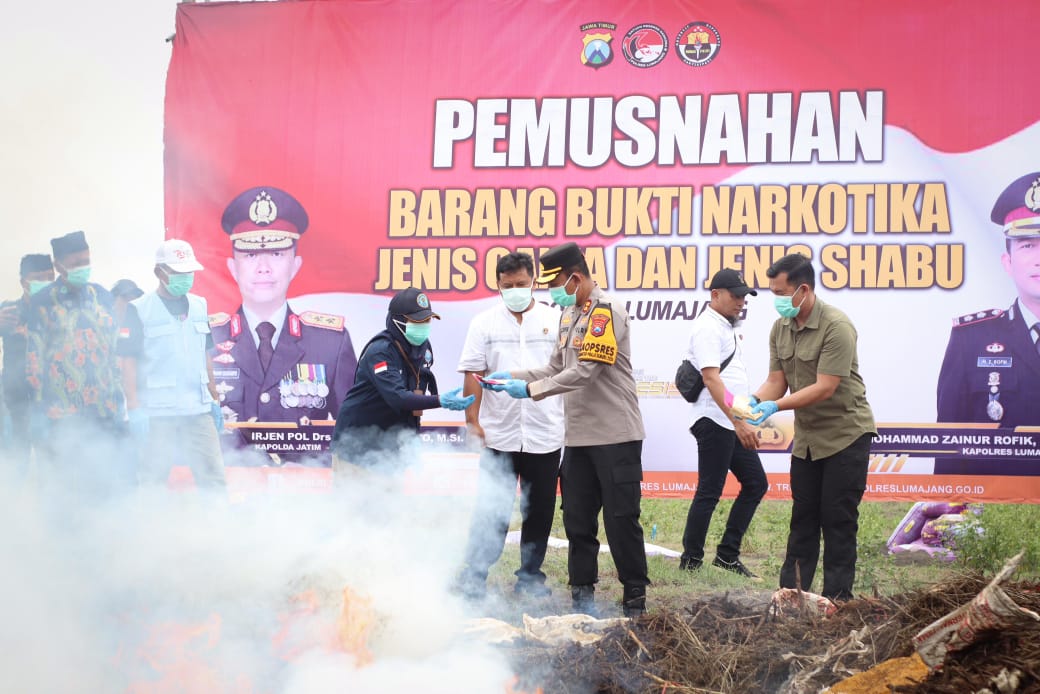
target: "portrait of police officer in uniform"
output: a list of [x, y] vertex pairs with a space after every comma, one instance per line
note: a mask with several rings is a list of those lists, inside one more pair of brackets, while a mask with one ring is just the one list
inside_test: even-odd
[[[987, 309], [955, 319], [938, 380], [937, 393], [938, 421], [942, 423], [979, 422], [995, 424], [1002, 428], [1040, 424], [1035, 401], [1040, 389], [1040, 171], [1016, 178], [999, 196], [991, 212], [991, 220], [1003, 229], [1006, 251], [1001, 257], [1002, 266], [1015, 284], [1018, 298], [1006, 309]], [[935, 473], [1040, 475], [1040, 460], [995, 460], [936, 458]]]
[[291, 422], [306, 424], [315, 420], [333, 420], [354, 378], [357, 362], [352, 342], [342, 316], [310, 311], [298, 313], [287, 302], [288, 287], [303, 265], [296, 246], [308, 227], [308, 217], [302, 205], [290, 194], [273, 186], [248, 189], [229, 202], [220, 221], [232, 244], [232, 256], [227, 261], [227, 268], [239, 287], [242, 303], [235, 313], [210, 316], [214, 345], [212, 353], [216, 386], [226, 421]]

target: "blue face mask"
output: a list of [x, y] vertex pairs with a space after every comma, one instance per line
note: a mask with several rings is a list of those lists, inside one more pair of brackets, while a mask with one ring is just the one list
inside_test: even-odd
[[66, 277], [68, 283], [77, 286], [84, 286], [89, 282], [91, 271], [90, 265], [85, 265], [76, 268], [68, 269]]
[[51, 283], [48, 281], [36, 280], [30, 280], [28, 283], [28, 289], [30, 296], [34, 295], [49, 285]]
[[[774, 296], [774, 306], [779, 315], [784, 318], [794, 318], [799, 314], [801, 306], [804, 302], [805, 296], [797, 306], [793, 306], [793, 299], [794, 293], [790, 296]], [[798, 292], [796, 288], [795, 294]]]
[[576, 301], [576, 294], [569, 294], [566, 289], [568, 283], [574, 275], [571, 275], [563, 285], [549, 288], [550, 296], [553, 302], [557, 305], [563, 307], [569, 307], [575, 305]]
[[523, 312], [530, 306], [532, 298], [532, 287], [515, 287], [511, 288], [505, 288], [500, 291], [505, 304], [509, 310], [517, 313]]
[[[405, 338], [409, 343], [415, 346], [421, 345], [428, 340], [432, 326], [432, 321], [428, 321], [422, 323], [406, 322], [402, 331]], [[397, 323], [400, 330], [401, 324]]]
[[166, 286], [167, 291], [173, 296], [178, 297], [186, 295], [193, 286], [194, 272], [169, 274]]

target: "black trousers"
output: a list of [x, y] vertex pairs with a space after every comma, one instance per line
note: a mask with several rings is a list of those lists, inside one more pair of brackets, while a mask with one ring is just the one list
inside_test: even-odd
[[569, 581], [572, 586], [595, 584], [598, 579], [598, 518], [601, 508], [608, 543], [621, 583], [627, 588], [645, 587], [649, 583], [642, 527], [639, 520], [640, 512], [642, 469], [641, 458], [642, 440], [623, 443], [565, 448], [561, 468], [561, 486], [563, 521], [569, 545], [568, 560]]
[[793, 502], [786, 556], [780, 573], [780, 587], [787, 588], [799, 587], [796, 578], [796, 566], [800, 577], [801, 589], [808, 591], [813, 581], [819, 557], [821, 531], [824, 545], [823, 563], [824, 575], [822, 595], [832, 599], [852, 599], [857, 553], [858, 507], [866, 487], [867, 472], [872, 434], [864, 434], [848, 447], [830, 456], [816, 460], [792, 456], [790, 477]]
[[707, 417], [701, 417], [690, 429], [698, 444], [698, 486], [689, 510], [683, 537], [683, 557], [702, 561], [704, 554], [704, 544], [712, 516], [721, 496], [728, 473], [732, 471], [741, 486], [727, 519], [725, 532], [716, 550], [716, 556], [725, 561], [732, 562], [738, 559], [742, 540], [756, 510], [768, 487], [766, 475], [757, 451], [745, 449], [738, 439], [735, 431], [725, 428]]
[[546, 576], [541, 569], [546, 553], [555, 510], [557, 484], [560, 462], [560, 449], [547, 453], [506, 452], [486, 448], [481, 457], [477, 503], [471, 523], [466, 552], [465, 579], [485, 583], [490, 567], [501, 557], [505, 537], [508, 531], [518, 479], [521, 487], [521, 518], [520, 568], [516, 571], [518, 581], [544, 583]]

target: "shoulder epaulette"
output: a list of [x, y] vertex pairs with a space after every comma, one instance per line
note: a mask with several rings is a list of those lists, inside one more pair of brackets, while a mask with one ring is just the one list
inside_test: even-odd
[[231, 317], [229, 314], [222, 312], [218, 313], [209, 315], [209, 326], [214, 327], [219, 326], [228, 323]]
[[345, 321], [343, 316], [312, 311], [307, 311], [299, 314], [300, 321], [309, 326], [338, 331], [344, 331]]
[[962, 327], [968, 325], [976, 324], [1004, 316], [1005, 311], [1001, 309], [990, 309], [970, 314], [963, 315], [953, 320], [954, 327]]

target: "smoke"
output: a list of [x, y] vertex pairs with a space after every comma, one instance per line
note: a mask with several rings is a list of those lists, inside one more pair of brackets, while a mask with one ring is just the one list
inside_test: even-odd
[[[0, 587], [6, 606], [0, 643], [5, 655], [0, 691], [109, 692], [233, 692], [237, 694], [415, 691], [502, 692], [513, 676], [501, 653], [462, 636], [467, 609], [447, 590], [462, 560], [472, 505], [471, 500], [403, 494], [401, 476], [357, 475], [331, 493], [250, 496], [241, 503], [229, 503], [225, 495], [170, 491], [164, 488], [127, 489], [105, 500], [77, 493], [54, 495], [52, 487], [64, 479], [61, 473], [16, 479], [8, 460], [0, 460], [0, 554], [5, 558]], [[57, 465], [76, 465], [72, 454]]]

